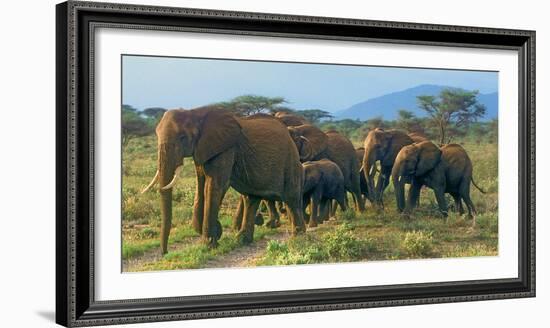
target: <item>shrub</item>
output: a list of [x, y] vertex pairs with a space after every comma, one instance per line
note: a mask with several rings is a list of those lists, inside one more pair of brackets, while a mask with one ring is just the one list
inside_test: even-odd
[[361, 242], [351, 233], [349, 224], [344, 223], [333, 232], [326, 235], [323, 243], [329, 256], [336, 260], [351, 260], [360, 257], [362, 250]]
[[433, 234], [430, 232], [428, 233], [420, 231], [412, 231], [406, 233], [403, 241], [402, 246], [410, 256], [417, 257], [424, 257], [430, 255], [433, 249]]

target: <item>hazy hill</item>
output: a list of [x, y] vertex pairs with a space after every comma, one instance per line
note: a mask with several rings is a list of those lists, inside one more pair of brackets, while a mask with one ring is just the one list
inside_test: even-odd
[[[436, 96], [444, 89], [450, 87], [438, 85], [419, 85], [419, 86], [373, 98], [367, 100], [356, 104], [346, 109], [334, 113], [336, 119], [342, 119], [347, 118], [365, 120], [375, 117], [382, 117], [387, 120], [392, 120], [397, 118], [397, 111], [400, 109], [408, 110], [420, 117], [425, 116], [425, 112], [417, 106], [417, 96], [424, 95], [431, 95]], [[489, 120], [498, 116], [498, 92], [486, 94], [478, 94], [478, 101], [486, 106], [486, 116], [481, 120]]]

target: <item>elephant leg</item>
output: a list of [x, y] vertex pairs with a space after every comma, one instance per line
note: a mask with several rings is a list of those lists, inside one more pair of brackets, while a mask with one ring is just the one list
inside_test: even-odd
[[444, 189], [442, 188], [436, 188], [438, 189], [434, 189], [436, 200], [438, 204], [439, 209], [443, 217], [447, 217], [448, 213], [448, 209], [447, 202], [445, 196]]
[[267, 202], [266, 200], [267, 206], [267, 207], [270, 219], [267, 221], [266, 226], [270, 227], [271, 228], [276, 228], [280, 226], [280, 218], [279, 214], [277, 210], [275, 201], [268, 200]]
[[204, 199], [205, 177], [204, 172], [201, 167], [196, 166], [196, 178], [197, 176], [196, 190], [194, 200], [192, 221], [192, 225], [195, 231], [200, 234], [202, 233], [202, 228], [204, 213]]
[[311, 212], [308, 226], [312, 228], [317, 226], [320, 222], [319, 215], [319, 209], [321, 196], [320, 195], [320, 190], [316, 190], [313, 194], [311, 198], [310, 206], [310, 210]]
[[266, 211], [267, 207], [267, 201], [265, 200], [261, 200], [257, 211], [254, 217], [255, 226], [256, 225], [261, 226], [264, 224], [264, 220], [263, 215], [265, 209]]
[[285, 203], [286, 207], [287, 215], [291, 224], [291, 231], [292, 235], [297, 235], [297, 234], [305, 232], [306, 228], [304, 221], [302, 205], [303, 200], [300, 196], [295, 198], [285, 199]]
[[407, 214], [408, 214], [412, 213], [416, 206], [417, 205], [422, 185], [420, 183], [413, 181], [410, 186], [409, 190], [405, 212]]
[[343, 212], [347, 210], [347, 205], [345, 191], [344, 193], [339, 195], [336, 199], [335, 201], [337, 202]]
[[253, 241], [254, 227], [254, 223], [256, 214], [261, 201], [261, 198], [254, 196], [246, 195], [248, 196], [244, 196], [244, 212], [242, 225], [240, 230], [237, 235], [237, 239], [240, 243], [247, 244], [251, 243]]
[[223, 233], [222, 227], [218, 219], [219, 210], [225, 194], [229, 187], [231, 174], [234, 162], [234, 152], [229, 151], [219, 155], [213, 160], [204, 165], [204, 170], [205, 174], [204, 195], [204, 217], [207, 221], [202, 223], [202, 240], [212, 247], [217, 246], [217, 242]]
[[332, 200], [328, 200], [327, 203], [328, 208], [328, 212], [330, 215], [330, 217], [336, 217], [336, 213], [337, 207], [333, 201]]
[[229, 186], [229, 178], [224, 179], [224, 177], [215, 177], [207, 176], [205, 183], [205, 198], [204, 215], [207, 219], [207, 222], [203, 222], [202, 231], [203, 240], [210, 246], [217, 246], [217, 240], [222, 236], [222, 227], [218, 220], [219, 209], [223, 198]]
[[468, 209], [468, 217], [472, 219], [472, 225], [474, 225], [475, 227], [476, 221], [476, 213], [477, 213], [474, 205], [469, 195], [465, 196], [464, 195], [464, 200]]
[[236, 211], [233, 217], [232, 223], [232, 227], [234, 231], [239, 231], [239, 230], [242, 225], [243, 216], [244, 210], [244, 196], [240, 196]]
[[464, 213], [464, 208], [463, 208], [461, 199], [460, 195], [456, 193], [452, 193], [451, 196], [453, 197], [455, 204], [455, 208], [459, 215], [463, 215]]
[[352, 194], [353, 199], [356, 211], [360, 212], [364, 212], [365, 208], [365, 204], [362, 199], [362, 196], [360, 182], [360, 177], [357, 173], [355, 176], [352, 176], [352, 187], [350, 191]]
[[286, 209], [284, 203], [279, 201], [276, 202], [278, 212], [281, 214], [285, 214], [286, 213]]
[[476, 222], [475, 217], [477, 213], [477, 212], [473, 203], [470, 197], [470, 189], [469, 180], [467, 183], [463, 183], [461, 187], [461, 196], [465, 203], [468, 209], [468, 217], [473, 219], [473, 223], [472, 223], [475, 227]]
[[381, 169], [381, 171], [378, 175], [376, 184], [375, 189], [375, 194], [374, 196], [375, 202], [380, 203], [381, 195], [381, 194], [383, 191], [383, 185], [385, 184], [384, 179], [384, 175], [382, 171]]
[[323, 220], [328, 220], [330, 217], [330, 206], [331, 202], [330, 200], [326, 198], [322, 198], [320, 202], [320, 211], [319, 209], [320, 214], [319, 215], [322, 219]]

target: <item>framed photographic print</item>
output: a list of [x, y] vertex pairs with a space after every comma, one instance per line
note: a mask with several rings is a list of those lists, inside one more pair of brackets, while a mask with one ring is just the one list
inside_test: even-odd
[[535, 296], [535, 31], [361, 20], [71, 1], [57, 5], [57, 292], [56, 321], [64, 326], [81, 326], [483, 300]]

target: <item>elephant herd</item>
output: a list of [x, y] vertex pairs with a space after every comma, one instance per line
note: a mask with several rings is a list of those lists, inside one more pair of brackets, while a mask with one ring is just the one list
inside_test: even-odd
[[[395, 187], [398, 210], [407, 215], [416, 207], [421, 186], [426, 186], [434, 190], [441, 214], [447, 215], [447, 206], [444, 194], [449, 193], [454, 199], [458, 210], [463, 214], [462, 199], [466, 204], [469, 217], [475, 216], [475, 209], [469, 195], [472, 178], [472, 163], [464, 149], [456, 144], [438, 146], [421, 136], [394, 130], [377, 129], [370, 131], [364, 143], [364, 148], [355, 149], [350, 140], [336, 131], [324, 132], [301, 117], [280, 111], [274, 115], [262, 114], [240, 117], [213, 105], [190, 110], [175, 109], [166, 112], [156, 127], [158, 146], [158, 170], [145, 192], [158, 183], [161, 203], [161, 252], [166, 254], [172, 218], [172, 190], [175, 185], [185, 157], [193, 157], [196, 174], [196, 187], [192, 221], [193, 227], [208, 245], [215, 246], [222, 234], [222, 227], [218, 219], [221, 203], [230, 186], [242, 195], [232, 223], [241, 243], [253, 242], [254, 225], [258, 224], [257, 213], [261, 202], [265, 202], [271, 216], [266, 224], [274, 228], [279, 226], [279, 211], [286, 211], [292, 235], [305, 232], [307, 225], [314, 227], [334, 214], [337, 206], [344, 210], [348, 207], [346, 193], [351, 193], [355, 210], [361, 212], [365, 210], [366, 199], [375, 206], [383, 207], [383, 193], [391, 179]], [[408, 196], [405, 202], [405, 184], [410, 184]], [[309, 214], [304, 211], [309, 205]], [[381, 165], [378, 173], [377, 162]]]

